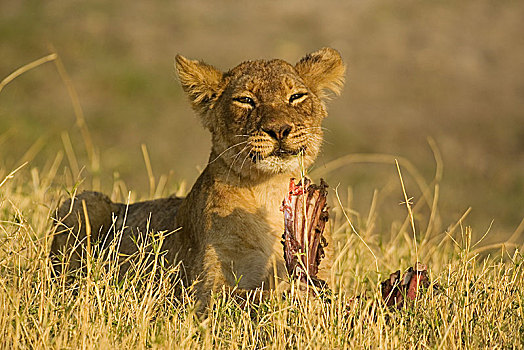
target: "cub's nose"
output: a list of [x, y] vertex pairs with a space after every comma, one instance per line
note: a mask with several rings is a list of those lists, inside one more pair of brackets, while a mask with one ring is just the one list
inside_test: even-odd
[[289, 135], [292, 130], [292, 126], [286, 123], [282, 123], [284, 124], [275, 124], [267, 125], [266, 127], [262, 128], [263, 131], [269, 135], [269, 136], [277, 141], [281, 141], [283, 140]]

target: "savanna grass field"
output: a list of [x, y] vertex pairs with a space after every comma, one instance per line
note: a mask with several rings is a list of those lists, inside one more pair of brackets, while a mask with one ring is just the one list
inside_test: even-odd
[[[0, 1], [0, 316], [0, 348], [104, 349], [109, 348], [321, 348], [326, 349], [359, 348], [503, 349], [524, 348], [524, 65], [524, 4], [516, 1], [321, 1], [251, 2], [219, 1], [166, 2], [86, 1]], [[191, 110], [173, 71], [173, 57], [178, 53], [213, 64], [224, 71], [247, 59], [280, 58], [293, 62], [325, 45], [339, 50], [347, 66], [346, 86], [341, 96], [329, 102], [323, 151], [309, 175], [317, 183], [322, 176], [329, 183], [330, 230], [336, 250], [332, 274], [335, 283], [329, 300], [297, 293], [241, 303], [217, 292], [207, 314], [199, 314], [191, 290], [177, 279], [178, 266], [166, 265], [160, 247], [166, 233], [152, 233], [153, 266], [137, 266], [145, 271], [119, 282], [113, 250], [102, 257], [88, 245], [84, 272], [72, 282], [51, 273], [48, 251], [55, 230], [52, 219], [58, 204], [81, 190], [101, 190], [115, 200], [129, 203], [174, 194], [185, 196], [207, 161], [210, 139]], [[418, 261], [427, 265], [432, 286], [399, 310], [384, 306], [379, 284], [397, 270], [404, 271]]]

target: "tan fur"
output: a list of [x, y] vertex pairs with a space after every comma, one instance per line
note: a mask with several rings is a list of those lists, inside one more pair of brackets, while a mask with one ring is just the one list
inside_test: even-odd
[[[275, 286], [275, 277], [282, 280], [286, 277], [281, 240], [283, 229], [283, 215], [278, 209], [287, 190], [290, 177], [300, 177], [300, 169], [310, 166], [318, 154], [322, 140], [321, 122], [327, 115], [323, 100], [327, 89], [339, 95], [344, 79], [345, 67], [338, 52], [328, 47], [306, 56], [295, 65], [279, 60], [261, 60], [245, 62], [224, 73], [207, 64], [177, 56], [176, 67], [182, 86], [212, 137], [212, 147], [208, 164], [185, 199], [171, 198], [134, 204], [128, 208], [123, 204], [110, 202], [108, 198], [98, 193], [86, 192], [62, 205], [58, 213], [58, 218], [64, 226], [71, 228], [80, 240], [85, 239], [81, 201], [87, 202], [93, 232], [97, 232], [97, 237], [103, 237], [110, 228], [112, 214], [121, 221], [127, 209], [126, 228], [120, 250], [129, 253], [136, 249], [130, 237], [146, 230], [146, 223], [151, 216], [149, 228], [155, 230], [177, 231], [166, 239], [167, 259], [173, 263], [182, 262], [185, 272], [183, 276], [189, 284], [195, 282], [198, 296], [203, 302], [207, 302], [210, 290], [236, 286], [243, 290]], [[66, 230], [55, 237], [51, 251], [55, 261], [60, 252], [72, 248], [70, 233]], [[79, 256], [82, 251], [78, 248], [74, 252]]]

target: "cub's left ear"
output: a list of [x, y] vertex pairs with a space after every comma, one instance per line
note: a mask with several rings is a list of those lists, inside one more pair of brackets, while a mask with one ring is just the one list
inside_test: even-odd
[[326, 90], [330, 90], [335, 95], [339, 96], [344, 85], [346, 68], [338, 51], [331, 48], [323, 48], [315, 52], [309, 54], [302, 58], [295, 66], [296, 70], [310, 89], [321, 98], [326, 99]]

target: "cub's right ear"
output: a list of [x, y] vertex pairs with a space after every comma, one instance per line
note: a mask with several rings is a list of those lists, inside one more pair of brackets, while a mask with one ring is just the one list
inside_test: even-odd
[[212, 66], [200, 61], [194, 60], [190, 60], [178, 54], [175, 58], [175, 67], [183, 89], [187, 94], [192, 104], [193, 108], [202, 114], [213, 108], [215, 103], [223, 89], [222, 84], [224, 74]]

